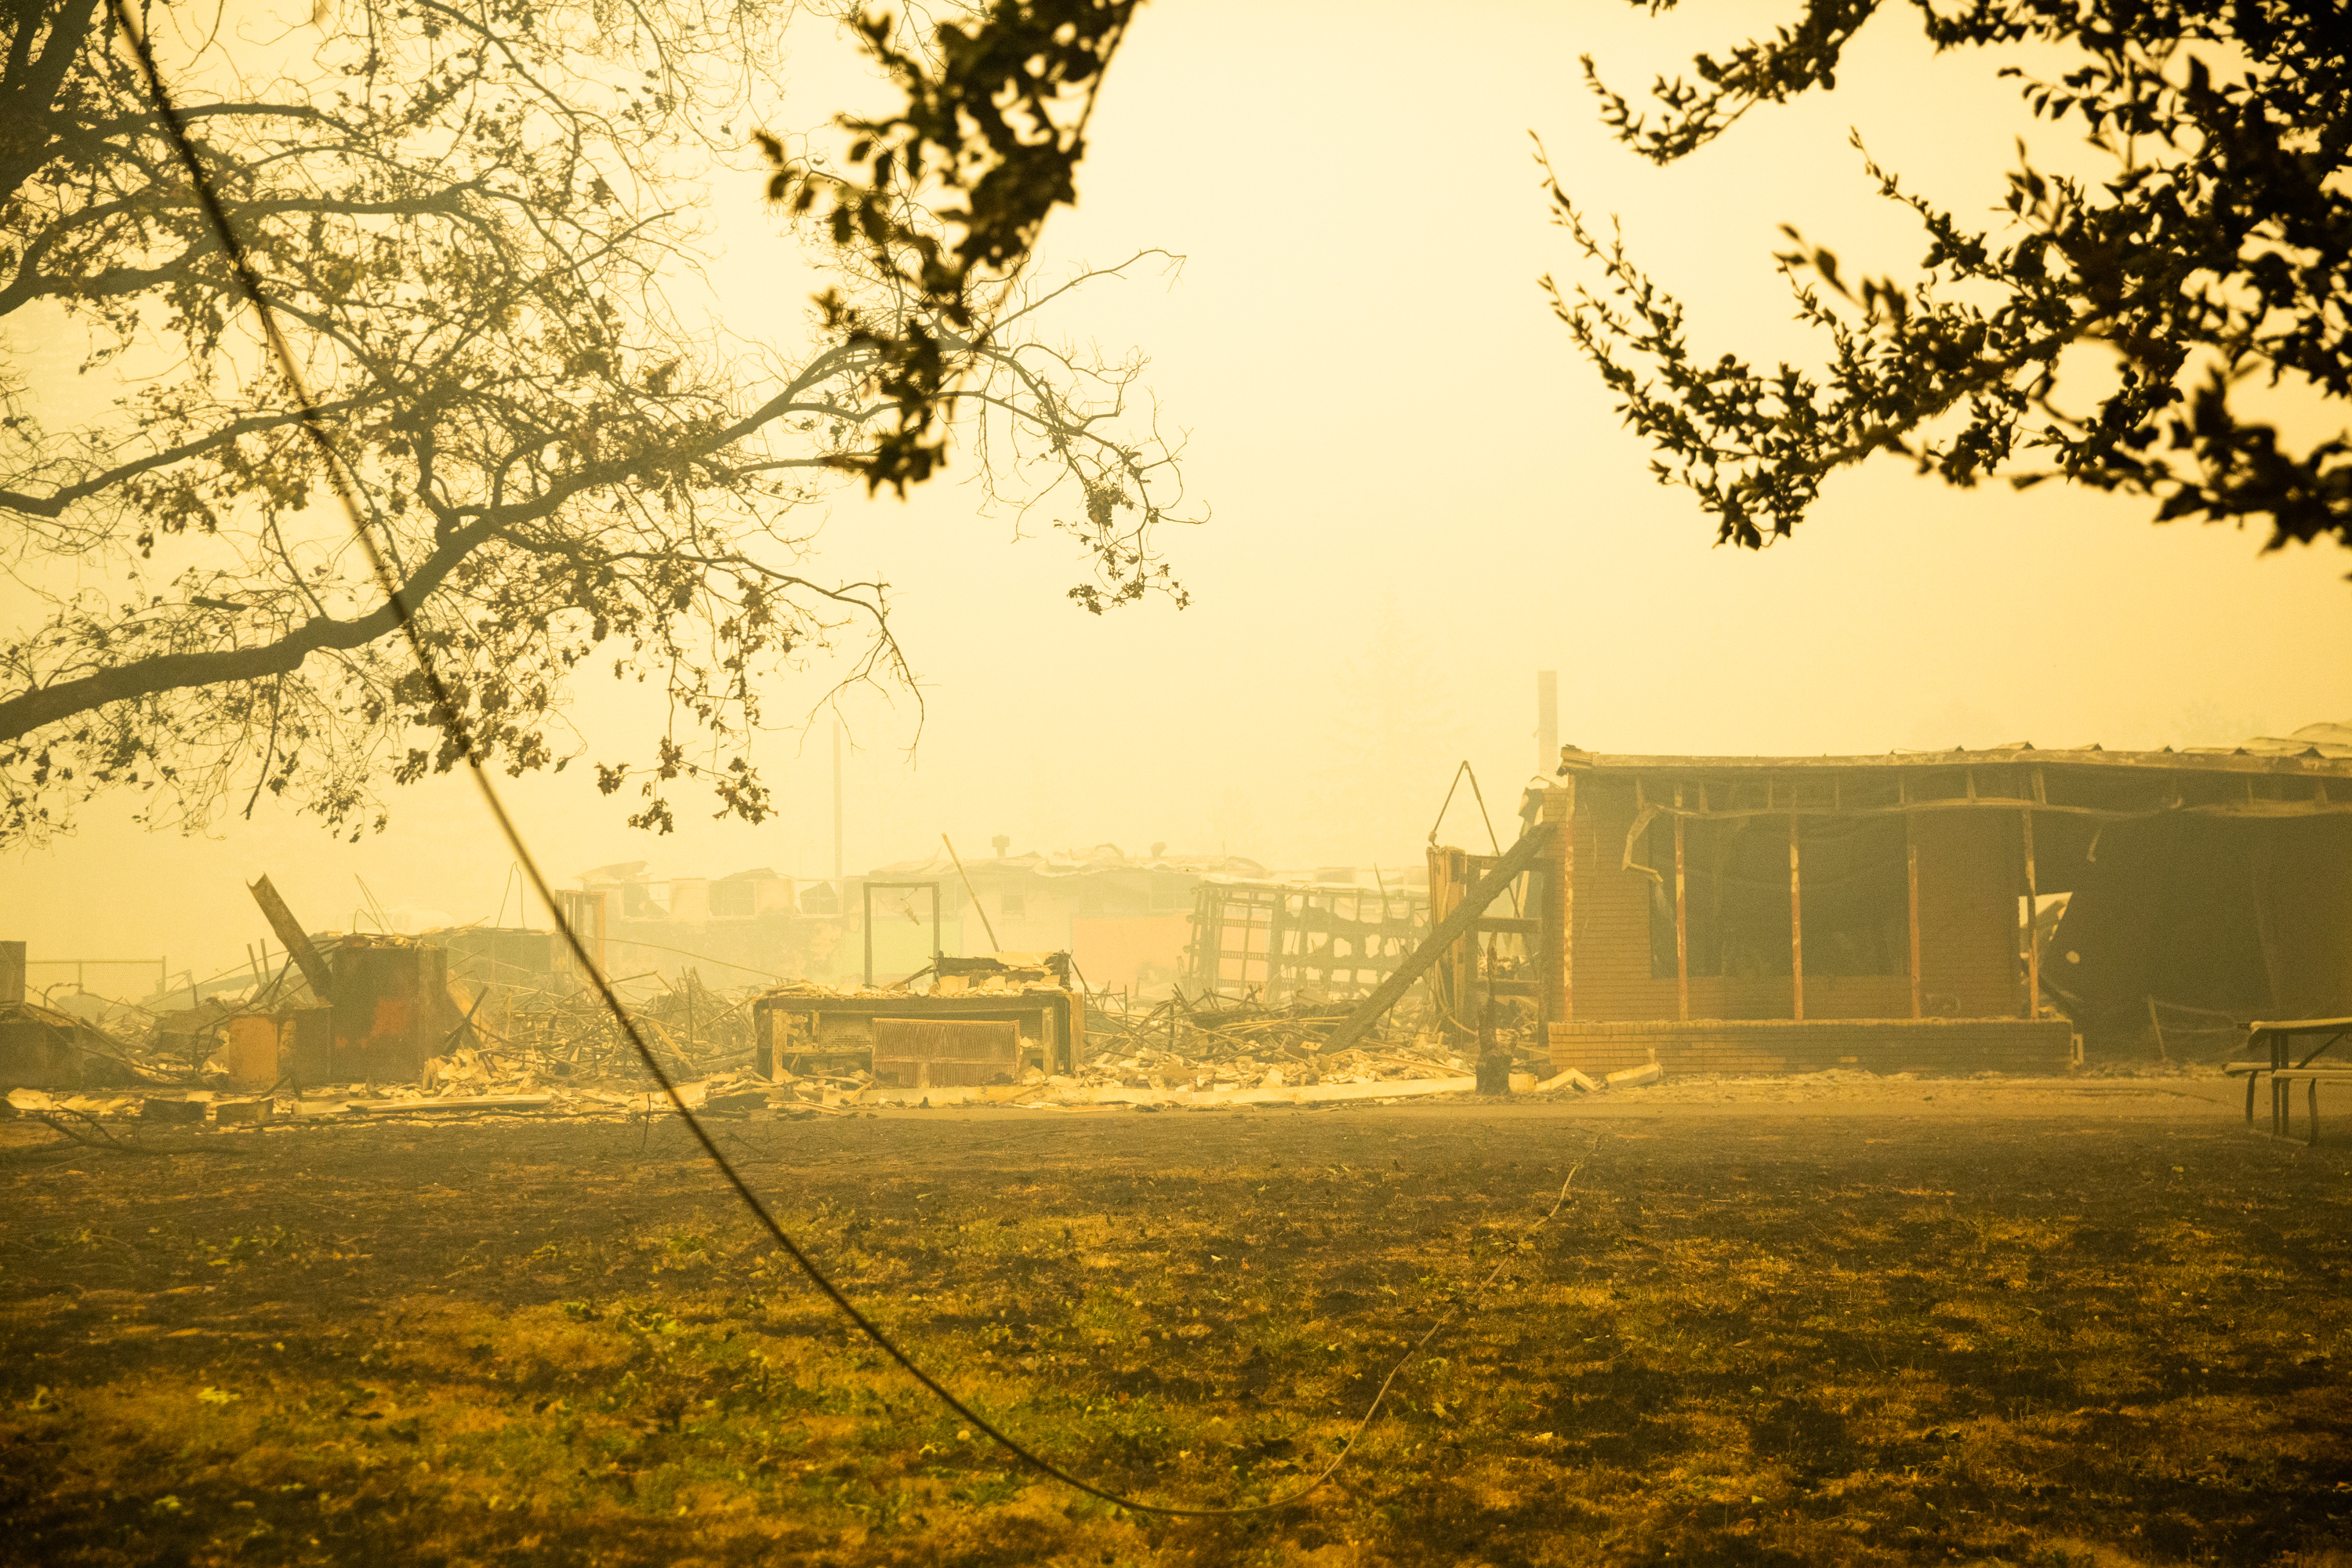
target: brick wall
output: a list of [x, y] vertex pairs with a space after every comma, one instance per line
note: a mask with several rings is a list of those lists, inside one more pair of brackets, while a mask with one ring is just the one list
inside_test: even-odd
[[1571, 970], [1572, 995], [1571, 1016], [1580, 1020], [1674, 1017], [1674, 982], [1652, 980], [1646, 877], [1622, 868], [1624, 838], [1634, 815], [1634, 788], [1630, 780], [1589, 777], [1579, 781], [1574, 818]]
[[1549, 1058], [1555, 1070], [1574, 1067], [1596, 1075], [1656, 1059], [1670, 1073], [1790, 1073], [1846, 1068], [1878, 1073], [1911, 1072], [1951, 1076], [1984, 1071], [2034, 1074], [2063, 1073], [2072, 1061], [2072, 1026], [2063, 1019], [2030, 1023], [2021, 1019], [1902, 1019], [1880, 1020], [1576, 1022], [1549, 1028]]
[[[2022, 889], [2021, 822], [2009, 812], [1923, 813], [1913, 820], [1919, 857], [1922, 976], [1927, 1011], [1969, 1018], [2021, 1018], [2023, 1011], [2023, 978], [2016, 950], [2017, 899]], [[1578, 1023], [1675, 1019], [1677, 1012], [1676, 981], [1652, 973], [1647, 876], [1623, 867], [1625, 838], [1637, 811], [1631, 780], [1589, 777], [1579, 782], [1575, 818], [1571, 1018]], [[1911, 1014], [1909, 976], [1807, 974], [1805, 978], [1806, 1019], [1901, 1019]], [[1793, 1010], [1792, 984], [1788, 976], [1694, 975], [1688, 983], [1693, 1019], [1790, 1020]]]

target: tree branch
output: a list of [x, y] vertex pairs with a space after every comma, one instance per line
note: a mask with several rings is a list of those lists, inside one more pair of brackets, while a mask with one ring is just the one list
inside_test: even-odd
[[[270, 642], [242, 647], [157, 655], [0, 700], [0, 741], [5, 741], [102, 706], [188, 688], [251, 681], [292, 671], [313, 651], [360, 647], [388, 636], [401, 625], [398, 605], [390, 600], [364, 615], [346, 619], [313, 617]], [[498, 534], [497, 527], [484, 522], [450, 533], [401, 585], [397, 600], [413, 606], [425, 603], [473, 548]]]

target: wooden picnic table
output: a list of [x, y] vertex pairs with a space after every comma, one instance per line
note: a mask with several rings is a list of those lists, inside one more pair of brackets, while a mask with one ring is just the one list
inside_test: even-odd
[[[2250, 1059], [2225, 1064], [2224, 1073], [2247, 1078], [2246, 1121], [2252, 1127], [2256, 1085], [2267, 1075], [2271, 1089], [2273, 1137], [2290, 1137], [2292, 1084], [2302, 1082], [2307, 1087], [2306, 1143], [2317, 1142], [2316, 1101], [2318, 1083], [2328, 1080], [2352, 1081], [2352, 1062], [2338, 1061], [2315, 1065], [2317, 1058], [2352, 1034], [2352, 1017], [2253, 1022], [2248, 1026]], [[2318, 1042], [2296, 1057], [2300, 1046], [2315, 1039]]]

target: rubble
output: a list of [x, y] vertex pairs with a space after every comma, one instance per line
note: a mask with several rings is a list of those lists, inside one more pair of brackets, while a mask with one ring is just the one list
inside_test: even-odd
[[146, 1076], [125, 1044], [96, 1026], [72, 1015], [27, 1001], [0, 1003], [0, 1083], [34, 1085], [53, 1089], [135, 1085]]
[[1388, 1032], [1336, 1053], [1324, 1050], [1324, 1039], [1351, 1009], [1304, 1002], [1276, 1007], [1211, 995], [1188, 1002], [1179, 997], [1139, 1012], [1089, 1011], [1088, 1033], [1102, 1047], [1072, 1076], [1076, 1086], [1087, 1089], [1291, 1089], [1453, 1079], [1471, 1072], [1471, 1062], [1435, 1033], [1422, 1033], [1408, 1021], [1392, 1023]]
[[[1467, 1093], [1476, 1085], [1470, 1058], [1405, 1015], [1343, 1051], [1321, 1048], [1345, 1009], [1300, 1002], [1273, 1008], [1248, 999], [1208, 997], [1127, 1009], [1118, 998], [1076, 996], [1056, 984], [1057, 968], [1026, 954], [955, 961], [929, 994], [900, 987], [838, 990], [805, 984], [722, 992], [705, 987], [691, 969], [636, 998], [630, 1016], [690, 1107], [711, 1116], [840, 1114], [885, 1106], [998, 1105], [1066, 1110], [1341, 1102]], [[451, 987], [452, 1043], [404, 1083], [362, 1078], [338, 1083], [286, 1072], [264, 1085], [262, 1061], [288, 1062], [291, 1039], [278, 1015], [243, 1011], [268, 993], [226, 999], [207, 1025], [217, 1042], [198, 1070], [178, 1068], [179, 1090], [22, 1101], [162, 1125], [295, 1126], [402, 1117], [635, 1117], [666, 1113], [667, 1098], [651, 1089], [626, 1037], [593, 994], [551, 995], [526, 986]], [[813, 1017], [818, 1030], [783, 1042], [762, 1064], [758, 1035], [764, 1019]], [[1502, 1030], [1497, 1045], [1532, 1061], [1533, 1045]], [[989, 1037], [987, 1050], [944, 1046], [968, 1032]], [[1516, 1071], [1514, 1091], [1538, 1088], [1533, 1073]], [[287, 1018], [327, 1010], [298, 1006]]]
[[[1449, 1039], [1435, 1011], [1410, 998], [1336, 1051], [1326, 1044], [1351, 1010], [1337, 999], [1179, 994], [1154, 1004], [1083, 987], [1065, 953], [1003, 952], [978, 957], [937, 956], [929, 971], [892, 985], [834, 988], [806, 981], [722, 990], [705, 984], [696, 966], [615, 981], [632, 1026], [689, 1106], [712, 1116], [852, 1114], [878, 1106], [997, 1105], [1064, 1110], [1335, 1102], [1470, 1092], [1478, 1083], [1468, 1044]], [[509, 965], [496, 977], [452, 978], [447, 953], [428, 939], [377, 933], [303, 933], [265, 882], [255, 889], [277, 928], [303, 939], [274, 977], [258, 965], [249, 989], [207, 993], [194, 1008], [110, 1015], [120, 1037], [74, 1017], [22, 1004], [12, 1011], [104, 1051], [99, 1073], [19, 1090], [10, 1102], [29, 1112], [137, 1120], [155, 1128], [214, 1126], [268, 1131], [394, 1118], [639, 1117], [666, 1113], [667, 1098], [649, 1086], [635, 1047], [597, 992]], [[1532, 1029], [1495, 1030], [1491, 1060], [1509, 1068], [1513, 1091], [1533, 1090], [1542, 1054]]]

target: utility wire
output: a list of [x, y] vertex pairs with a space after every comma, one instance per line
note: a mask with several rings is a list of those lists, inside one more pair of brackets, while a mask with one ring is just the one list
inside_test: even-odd
[[[1235, 1507], [1188, 1507], [1150, 1503], [1088, 1481], [1029, 1448], [952, 1393], [848, 1299], [771, 1213], [685, 1101], [572, 924], [471, 744], [459, 708], [434, 660], [413, 606], [403, 599], [384, 551], [362, 517], [353, 483], [334, 447], [252, 266], [198, 157], [183, 119], [165, 88], [147, 38], [130, 15], [129, 0], [110, 0], [110, 10], [135, 58], [164, 131], [188, 173], [195, 197], [220, 241], [241, 291], [254, 306], [268, 349], [287, 379], [304, 432], [319, 454], [328, 479], [380, 584], [385, 591], [437, 710], [456, 732], [479, 795], [533, 889], [551, 913], [575, 960], [684, 1124], [744, 1206], [814, 1285], [845, 1318], [940, 1402], [1032, 1468], [1083, 1493], [1136, 1512], [1173, 1517], [1232, 1517], [1269, 1511], [1294, 1505], [1322, 1487], [1353, 1451], [1400, 1373], [1464, 1308], [1462, 1298], [1397, 1360], [1339, 1453], [1314, 1479], [1275, 1500]], [[1569, 1173], [1550, 1211], [1528, 1228], [1528, 1233], [1549, 1222], [1564, 1202], [1581, 1161]], [[1504, 1265], [1500, 1262], [1477, 1289], [1491, 1283]]]

